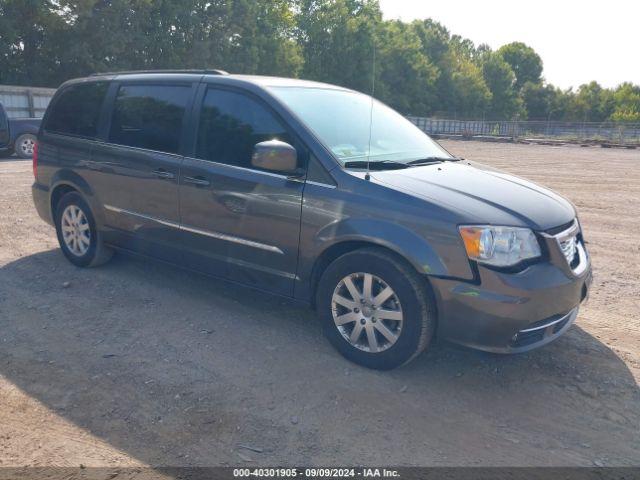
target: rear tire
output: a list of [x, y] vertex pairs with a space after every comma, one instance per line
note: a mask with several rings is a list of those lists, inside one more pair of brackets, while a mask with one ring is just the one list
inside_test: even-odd
[[62, 197], [55, 208], [55, 223], [58, 240], [63, 253], [70, 262], [79, 267], [94, 267], [107, 262], [113, 256], [113, 250], [103, 245], [101, 233], [97, 229], [94, 216], [88, 204], [78, 192], [69, 192]]
[[427, 348], [434, 334], [436, 323], [435, 303], [425, 281], [408, 263], [384, 249], [372, 247], [358, 250], [343, 255], [330, 264], [321, 276], [317, 291], [316, 302], [325, 335], [334, 347], [348, 360], [369, 368], [384, 370], [396, 368], [411, 361]]
[[36, 141], [36, 136], [32, 134], [21, 134], [16, 140], [14, 144], [14, 150], [16, 154], [19, 158], [27, 159], [31, 159], [33, 156], [33, 152]]

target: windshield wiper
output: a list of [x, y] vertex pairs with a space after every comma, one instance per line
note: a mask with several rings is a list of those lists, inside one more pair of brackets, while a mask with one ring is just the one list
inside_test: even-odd
[[425, 165], [444, 162], [449, 161], [453, 162], [462, 160], [462, 158], [456, 157], [443, 157], [431, 156], [433, 157], [428, 157], [407, 162], [407, 165], [414, 166]]
[[461, 158], [455, 157], [442, 157], [432, 156], [406, 162], [402, 162], [391, 160], [372, 160], [374, 161], [358, 160], [347, 161], [343, 164], [345, 168], [367, 168], [367, 164], [368, 162], [370, 170], [401, 169], [407, 168], [415, 166], [434, 164], [449, 161], [453, 162], [462, 160]]
[[389, 160], [382, 160], [374, 161], [359, 160], [355, 161], [348, 161], [344, 163], [344, 168], [367, 168], [367, 163], [370, 169], [375, 170], [396, 169], [400, 169], [407, 168], [410, 166], [406, 163]]

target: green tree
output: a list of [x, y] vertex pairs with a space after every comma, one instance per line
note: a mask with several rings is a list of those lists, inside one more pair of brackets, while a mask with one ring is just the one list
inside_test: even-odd
[[297, 76], [301, 70], [303, 59], [294, 35], [296, 26], [292, 2], [288, 0], [108, 0], [73, 0], [43, 1], [0, 0], [0, 70], [3, 82], [56, 86], [66, 79], [95, 72], [129, 69], [180, 68], [224, 68], [237, 72]]
[[528, 119], [533, 120], [559, 120], [563, 118], [566, 112], [568, 103], [572, 101], [573, 97], [572, 93], [565, 93], [553, 86], [549, 84], [544, 85], [540, 83], [527, 82], [523, 87], [521, 92]]
[[378, 37], [378, 51], [376, 64], [379, 75], [379, 81], [376, 87], [376, 96], [405, 114], [422, 115], [427, 115], [432, 112], [436, 99], [436, 81], [439, 74], [438, 70], [423, 53], [420, 39], [408, 25], [398, 21], [386, 22]]
[[441, 65], [444, 61], [449, 52], [451, 39], [449, 32], [443, 25], [431, 19], [417, 20], [410, 24], [421, 41], [423, 53], [436, 65]]
[[523, 87], [526, 82], [540, 83], [543, 69], [542, 61], [540, 57], [532, 48], [521, 42], [514, 42], [501, 47], [498, 52], [511, 67], [515, 75], [516, 80], [515, 87], [518, 90]]
[[504, 60], [502, 56], [485, 48], [480, 58], [483, 78], [492, 95], [492, 99], [490, 107], [487, 112], [487, 117], [495, 119], [509, 119], [522, 112], [522, 103], [515, 89], [515, 75], [509, 64]]
[[375, 95], [404, 113], [463, 117], [561, 119], [584, 121], [640, 121], [639, 86], [627, 82], [616, 89], [605, 89], [595, 82], [583, 85], [576, 91], [559, 89], [542, 82], [542, 60], [533, 49], [520, 42], [511, 43], [494, 52], [486, 45], [475, 46], [470, 40], [450, 33], [443, 25], [430, 19], [406, 23], [395, 20], [383, 21], [378, 0], [0, 0], [0, 82], [55, 87], [67, 79], [102, 71], [169, 68], [220, 68], [236, 73], [296, 76], [339, 84], [370, 94], [375, 80]]
[[56, 48], [58, 44], [61, 32], [66, 26], [59, 13], [59, 7], [55, 2], [47, 0], [1, 0], [0, 5], [0, 83], [39, 86], [45, 86], [49, 85], [48, 79], [61, 67], [57, 61]]
[[295, 17], [290, 7], [290, 2], [286, 0], [235, 0], [226, 25], [232, 25], [230, 48], [221, 68], [229, 69], [232, 71], [253, 74], [296, 76], [300, 73], [303, 63], [302, 52], [295, 40], [293, 33], [296, 26]]
[[576, 121], [601, 122], [609, 118], [613, 113], [614, 109], [612, 92], [602, 88], [597, 82], [593, 81], [588, 84], [581, 85], [576, 93], [572, 98], [568, 106], [566, 116], [571, 120]]
[[437, 74], [436, 82], [434, 87], [435, 91], [433, 97], [430, 111], [442, 113], [444, 112], [455, 111], [452, 79], [454, 55], [451, 51], [451, 37], [448, 30], [441, 24], [432, 20], [428, 19], [423, 21], [414, 21], [412, 24], [413, 30], [420, 40], [422, 53], [434, 67]]
[[451, 93], [452, 95], [450, 107], [459, 115], [463, 117], [474, 118], [478, 118], [483, 116], [488, 108], [492, 98], [492, 94], [483, 77], [482, 69], [472, 61], [462, 58], [458, 58], [451, 74], [451, 80], [452, 84]]
[[438, 73], [432, 103], [431, 110], [442, 114], [463, 117], [482, 116], [489, 107], [492, 95], [483, 77], [482, 72], [474, 60], [479, 54], [473, 43], [458, 36], [451, 36], [446, 28], [437, 22], [430, 20], [416, 21], [410, 24], [422, 43], [422, 51], [425, 56], [436, 68]]
[[[245, 0], [222, 1], [180, 0], [112, 0], [108, 2], [87, 0], [81, 9], [76, 1], [69, 8], [77, 19], [74, 31], [86, 40], [85, 45], [76, 45], [69, 53], [70, 58], [81, 59], [81, 68], [92, 70], [109, 70], [127, 68], [221, 68], [244, 73], [262, 73], [295, 76], [301, 69], [302, 56], [292, 34], [295, 26], [295, 19], [287, 1]], [[104, 41], [112, 31], [120, 31], [116, 41]]]
[[613, 94], [614, 102], [615, 106], [614, 111], [611, 115], [610, 119], [614, 121], [640, 122], [640, 86], [627, 82], [620, 85]]
[[361, 91], [370, 93], [373, 77], [373, 58], [377, 32], [382, 27], [381, 14], [377, 1], [363, 0], [301, 0], [299, 4], [298, 27], [298, 39], [302, 47], [304, 60], [303, 77], [311, 79], [335, 83]]

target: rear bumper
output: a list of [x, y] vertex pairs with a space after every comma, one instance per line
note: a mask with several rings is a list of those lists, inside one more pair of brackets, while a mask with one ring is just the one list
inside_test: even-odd
[[35, 207], [37, 212], [42, 219], [51, 225], [53, 225], [53, 221], [51, 213], [50, 203], [49, 196], [49, 190], [44, 186], [35, 182], [32, 186], [32, 195]]
[[474, 348], [497, 353], [517, 353], [533, 349], [551, 342], [567, 331], [576, 318], [579, 305], [587, 298], [592, 279], [590, 264], [579, 276], [572, 275], [550, 263], [533, 265], [518, 273], [506, 273], [479, 267], [480, 285], [457, 280], [430, 278], [438, 302], [439, 322], [438, 327], [439, 337]]

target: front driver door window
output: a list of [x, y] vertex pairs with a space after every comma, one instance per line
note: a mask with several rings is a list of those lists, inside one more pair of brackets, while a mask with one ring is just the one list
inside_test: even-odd
[[204, 96], [200, 109], [195, 158], [186, 158], [181, 171], [180, 202], [181, 216], [188, 261], [192, 267], [281, 294], [292, 295], [297, 263], [298, 243], [303, 184], [289, 179], [284, 175], [261, 171], [251, 166], [251, 157], [255, 144], [267, 140], [275, 139], [294, 144], [293, 140], [287, 129], [268, 107], [258, 100], [242, 92], [209, 88]]

